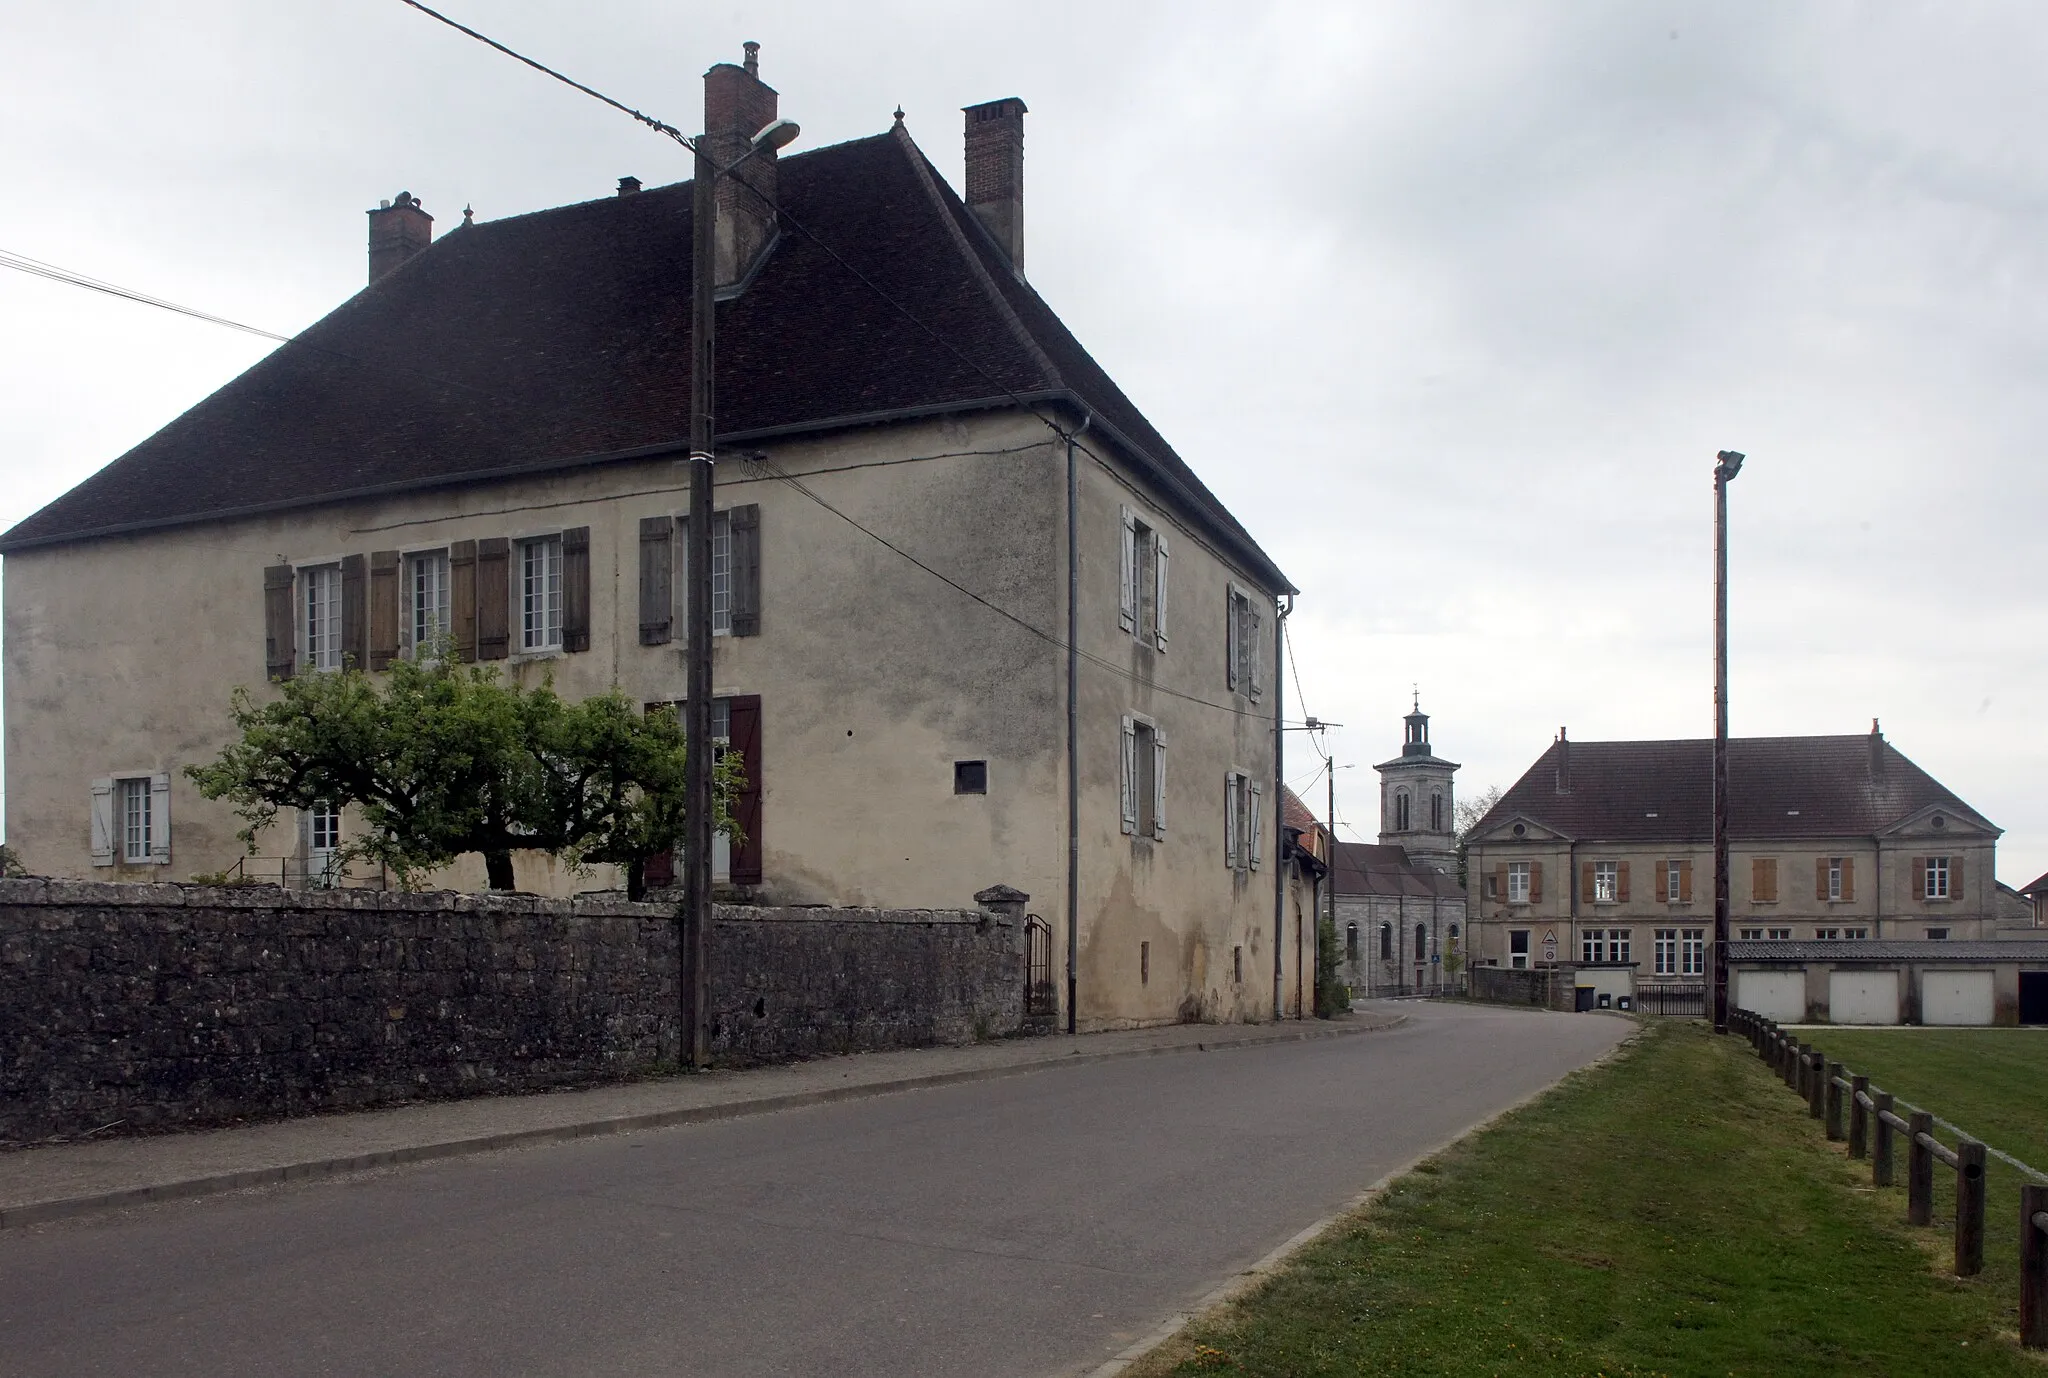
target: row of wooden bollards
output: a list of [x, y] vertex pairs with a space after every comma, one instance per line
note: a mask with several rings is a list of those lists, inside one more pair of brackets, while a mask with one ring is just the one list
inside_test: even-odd
[[[1897, 1144], [1902, 1136], [1907, 1147], [1908, 1223], [1922, 1227], [1932, 1225], [1934, 1164], [1938, 1161], [1955, 1172], [1954, 1273], [1960, 1277], [1974, 1276], [1982, 1271], [1986, 1204], [1986, 1150], [1984, 1144], [1962, 1136], [1953, 1151], [1937, 1139], [1931, 1113], [1917, 1110], [1902, 1118], [1894, 1109], [1894, 1097], [1788, 1034], [1774, 1022], [1742, 1009], [1730, 1013], [1730, 1028], [1747, 1036], [1758, 1053], [1807, 1103], [1812, 1117], [1823, 1121], [1828, 1140], [1847, 1143], [1851, 1159], [1870, 1161], [1874, 1186], [1895, 1185]], [[2021, 1191], [2021, 1342], [2027, 1347], [2048, 1348], [2048, 1186], [2028, 1185]]]

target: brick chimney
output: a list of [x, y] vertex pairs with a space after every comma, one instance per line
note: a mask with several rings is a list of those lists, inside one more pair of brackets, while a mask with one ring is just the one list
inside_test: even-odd
[[431, 241], [433, 218], [409, 192], [401, 191], [394, 200], [383, 202], [379, 208], [368, 211], [368, 281], [373, 283], [428, 247]]
[[[716, 285], [722, 290], [737, 286], [748, 274], [776, 235], [777, 160], [775, 150], [763, 148], [720, 179], [717, 190]], [[744, 65], [716, 64], [705, 75], [704, 150], [718, 168], [729, 167], [745, 155], [755, 134], [778, 118], [778, 93], [758, 79], [758, 42], [744, 43]]]
[[1022, 99], [1007, 98], [965, 108], [965, 199], [968, 206], [995, 239], [1019, 274], [1024, 270], [1023, 166], [1023, 117], [1028, 111]]
[[1874, 782], [1882, 779], [1886, 773], [1886, 763], [1885, 742], [1882, 736], [1878, 718], [1874, 718], [1869, 738], [1869, 772]]
[[1557, 741], [1556, 768], [1556, 793], [1562, 795], [1572, 793], [1572, 784], [1570, 762], [1570, 748], [1565, 726], [1561, 726]]

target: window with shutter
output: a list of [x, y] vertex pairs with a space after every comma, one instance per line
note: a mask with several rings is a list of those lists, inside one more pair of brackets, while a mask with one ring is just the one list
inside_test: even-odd
[[373, 672], [387, 670], [399, 652], [400, 622], [399, 614], [401, 557], [399, 551], [380, 551], [371, 553], [368, 563], [369, 588], [368, 601], [367, 668]]
[[148, 777], [129, 777], [118, 781], [119, 798], [120, 856], [125, 864], [147, 864], [151, 859], [153, 848], [151, 809], [152, 799], [152, 780]]
[[1543, 896], [1543, 863], [1537, 861], [1530, 863], [1530, 885], [1529, 894], [1531, 903], [1541, 903]]
[[731, 597], [730, 632], [735, 637], [757, 636], [760, 630], [760, 516], [758, 503], [734, 507], [728, 515], [730, 539]]
[[441, 653], [438, 649], [453, 633], [452, 620], [451, 561], [449, 551], [417, 552], [406, 557], [404, 596], [404, 627], [403, 646], [418, 659]]
[[1166, 538], [1162, 535], [1156, 535], [1154, 542], [1153, 639], [1155, 648], [1163, 653], [1167, 648], [1167, 626], [1169, 553]]
[[500, 660], [507, 658], [510, 644], [510, 542], [505, 537], [479, 539], [475, 552], [475, 600], [476, 658], [483, 661]]
[[1681, 902], [1690, 903], [1693, 899], [1692, 870], [1692, 862], [1688, 859], [1680, 861], [1679, 866], [1680, 887], [1679, 898]]
[[1631, 895], [1630, 863], [1624, 859], [1617, 864], [1616, 895], [1617, 902], [1625, 903], [1629, 902]]
[[1239, 795], [1241, 786], [1241, 778], [1235, 771], [1226, 773], [1224, 835], [1226, 868], [1233, 870], [1237, 869], [1239, 850], [1238, 822], [1240, 811]]
[[523, 652], [538, 652], [562, 648], [563, 631], [563, 541], [560, 534], [523, 540], [519, 544], [519, 649]]
[[1152, 738], [1150, 755], [1151, 769], [1150, 788], [1151, 806], [1150, 835], [1156, 838], [1163, 838], [1166, 832], [1165, 803], [1165, 763], [1166, 743], [1163, 735], [1155, 726], [1151, 731]]
[[564, 530], [560, 538], [561, 564], [560, 646], [567, 653], [587, 652], [590, 646], [591, 587], [590, 564], [590, 530], [587, 526]]
[[1249, 867], [1255, 870], [1260, 867], [1263, 857], [1262, 794], [1261, 786], [1257, 782], [1247, 781], [1249, 797], [1248, 817], [1249, 827]]
[[149, 780], [152, 829], [148, 861], [157, 865], [169, 865], [171, 858], [171, 776], [167, 773], [158, 773]]
[[344, 557], [341, 563], [342, 656], [344, 664], [359, 669], [367, 668], [369, 660], [369, 647], [367, 605], [367, 558], [357, 554]]
[[1122, 718], [1120, 751], [1121, 813], [1121, 829], [1126, 834], [1136, 834], [1138, 825], [1137, 792], [1138, 783], [1136, 726], [1132, 718], [1127, 715]]
[[294, 569], [290, 564], [267, 567], [264, 572], [265, 675], [267, 681], [290, 680], [296, 668], [296, 611], [294, 601]]
[[1119, 627], [1126, 632], [1135, 632], [1137, 624], [1137, 525], [1135, 515], [1128, 506], [1120, 506], [1121, 539], [1119, 564], [1120, 578], [1119, 611]]
[[1227, 688], [1232, 692], [1239, 692], [1246, 683], [1244, 640], [1245, 616], [1244, 595], [1234, 584], [1227, 589], [1226, 604], [1226, 644]]
[[1262, 618], [1258, 610], [1247, 601], [1248, 622], [1244, 640], [1248, 666], [1249, 697], [1256, 701], [1262, 696], [1264, 659], [1261, 649], [1261, 634]]
[[452, 544], [449, 551], [450, 623], [456, 658], [464, 663], [478, 659], [478, 622], [477, 541], [460, 541]]
[[110, 866], [114, 865], [115, 835], [114, 804], [114, 781], [110, 776], [92, 780], [90, 791], [91, 864], [96, 867]]
[[1926, 899], [1925, 876], [1926, 857], [1914, 857], [1910, 861], [1908, 870], [1911, 878], [1912, 896], [1916, 901]]
[[674, 519], [667, 514], [639, 519], [639, 641], [644, 646], [664, 645], [671, 641], [674, 618], [674, 584], [673, 573]]
[[315, 671], [330, 671], [342, 668], [344, 652], [342, 594], [342, 571], [339, 563], [309, 567], [299, 571], [299, 582], [303, 590], [299, 639], [306, 667]]
[[1843, 857], [1841, 861], [1841, 899], [1845, 901], [1854, 901], [1854, 857]]

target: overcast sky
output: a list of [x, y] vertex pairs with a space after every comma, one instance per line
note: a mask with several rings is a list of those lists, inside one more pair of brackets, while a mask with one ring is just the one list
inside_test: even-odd
[[[1722, 447], [1751, 457], [1732, 491], [1732, 726], [1738, 735], [1863, 732], [1879, 716], [1891, 741], [2005, 830], [1998, 871], [2016, 885], [2048, 869], [2048, 739], [2038, 711], [2048, 660], [2044, 353], [2048, 353], [2048, 13], [2035, 5], [1754, 3], [1070, 4], [679, 4], [672, 0], [445, 0], [449, 12], [687, 130], [701, 119], [701, 71], [753, 38], [805, 149], [885, 130], [898, 103], [926, 153], [959, 185], [961, 106], [1012, 94], [1027, 101], [1027, 261], [1034, 285], [1304, 591], [1292, 623], [1307, 713], [1346, 724], [1328, 740], [1342, 763], [1394, 756], [1413, 682], [1466, 792], [1515, 780], [1565, 723], [1580, 740], [1711, 733], [1711, 466]], [[392, 0], [0, 3], [0, 247], [286, 334], [306, 326], [362, 285], [366, 208], [408, 189], [450, 230], [470, 203], [481, 220], [607, 195], [623, 173], [657, 185], [686, 175], [681, 149]], [[267, 341], [11, 272], [0, 275], [0, 528], [28, 515], [264, 355]], [[1366, 767], [1339, 773], [1339, 812], [1372, 832], [1378, 781]], [[1289, 776], [1304, 785], [1318, 764], [1295, 733]]]

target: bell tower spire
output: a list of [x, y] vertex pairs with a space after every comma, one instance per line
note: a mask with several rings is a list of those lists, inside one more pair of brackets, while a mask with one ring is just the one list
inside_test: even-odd
[[1375, 767], [1382, 777], [1382, 825], [1379, 842], [1404, 847], [1413, 863], [1447, 870], [1455, 866], [1454, 777], [1459, 765], [1435, 756], [1429, 734], [1429, 716], [1420, 710], [1419, 684], [1412, 689], [1411, 712], [1404, 716], [1404, 736], [1400, 756]]

